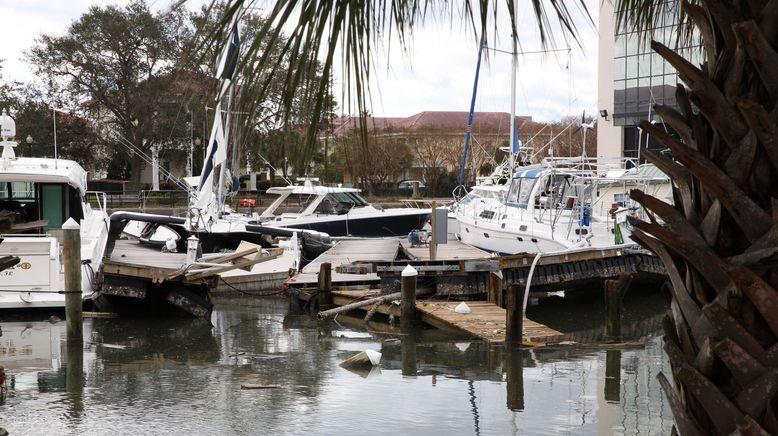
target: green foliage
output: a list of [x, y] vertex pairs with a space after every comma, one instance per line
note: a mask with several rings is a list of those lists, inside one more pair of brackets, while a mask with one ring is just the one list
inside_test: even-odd
[[[158, 16], [151, 12], [143, 0], [135, 0], [124, 7], [110, 6], [102, 7], [94, 6], [71, 24], [65, 36], [41, 35], [36, 44], [28, 53], [28, 58], [39, 77], [48, 79], [47, 94], [59, 96], [67, 107], [73, 108], [73, 114], [90, 119], [105, 148], [99, 150], [101, 159], [113, 162], [117, 160], [128, 163], [133, 175], [132, 181], [137, 189], [142, 162], [137, 153], [131, 153], [130, 149], [149, 155], [151, 146], [160, 146], [163, 154], [166, 148], [189, 139], [196, 110], [203, 107], [202, 90], [191, 75], [185, 77], [173, 75], [176, 62], [181, 56], [182, 42], [194, 34], [185, 17], [180, 11]], [[201, 98], [190, 98], [197, 94]]]

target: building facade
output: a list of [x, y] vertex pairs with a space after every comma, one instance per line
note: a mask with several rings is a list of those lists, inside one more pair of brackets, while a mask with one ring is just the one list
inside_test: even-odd
[[[662, 119], [654, 114], [653, 106], [657, 104], [676, 107], [675, 92], [679, 80], [678, 75], [672, 66], [650, 48], [649, 38], [640, 39], [635, 29], [625, 27], [617, 28], [614, 3], [605, 1], [600, 4], [599, 14], [598, 101], [600, 116], [598, 123], [598, 156], [625, 158], [638, 158], [641, 150], [647, 148], [657, 149], [662, 147], [638, 128], [639, 121], [648, 120], [655, 124], [664, 125]], [[657, 20], [660, 24], [654, 28], [652, 38], [671, 48], [677, 48], [680, 9], [680, 2], [675, 0], [665, 1], [662, 15]], [[677, 49], [683, 57], [699, 66], [700, 54], [698, 45]]]

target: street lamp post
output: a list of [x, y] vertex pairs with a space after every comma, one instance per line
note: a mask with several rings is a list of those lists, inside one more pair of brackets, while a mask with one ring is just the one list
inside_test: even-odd
[[28, 146], [28, 157], [32, 157], [32, 151], [33, 137], [29, 134], [28, 134], [25, 140]]

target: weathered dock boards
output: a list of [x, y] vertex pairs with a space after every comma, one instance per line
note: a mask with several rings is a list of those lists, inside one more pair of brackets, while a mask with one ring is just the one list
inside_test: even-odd
[[120, 263], [138, 266], [143, 266], [164, 269], [173, 271], [178, 269], [186, 263], [186, 253], [162, 253], [159, 248], [154, 248], [142, 245], [136, 241], [124, 240], [117, 240], [113, 251], [111, 254], [110, 261], [116, 263]]
[[[439, 328], [447, 327], [459, 329], [493, 344], [504, 343], [506, 326], [506, 310], [489, 302], [479, 301], [466, 301], [471, 311], [468, 315], [455, 312], [455, 308], [460, 302], [418, 301], [415, 308], [420, 312], [422, 321]], [[564, 334], [547, 326], [530, 320], [525, 317], [523, 321], [523, 341], [544, 344], [559, 342], [566, 339]]]
[[186, 262], [186, 255], [182, 253], [163, 253], [158, 249], [144, 246], [135, 241], [117, 240], [110, 258], [103, 263], [102, 268], [103, 282], [99, 293], [93, 300], [96, 307], [102, 311], [115, 312], [127, 311], [150, 314], [150, 308], [156, 309], [161, 307], [156, 301], [165, 301], [176, 307], [197, 317], [206, 318], [210, 316], [213, 306], [208, 295], [208, 287], [201, 279], [191, 282], [187, 280], [169, 280], [170, 276], [178, 273]]
[[[558, 253], [544, 254], [538, 261], [531, 280], [532, 291], [553, 291], [563, 289], [567, 290], [618, 276], [622, 272], [634, 274], [641, 280], [653, 279], [662, 281], [667, 276], [664, 267], [658, 257], [643, 250], [626, 247], [603, 248], [585, 248]], [[511, 285], [525, 286], [536, 254], [521, 254], [500, 257], [499, 266], [503, 276], [503, 284], [506, 289]]]
[[398, 238], [390, 239], [373, 239], [367, 240], [363, 239], [345, 240], [340, 241], [332, 248], [304, 267], [300, 273], [286, 281], [286, 287], [301, 288], [318, 287], [318, 274], [322, 263], [330, 263], [333, 269], [332, 276], [332, 287], [341, 287], [355, 285], [376, 285], [380, 283], [380, 279], [376, 273], [360, 274], [346, 274], [335, 271], [335, 268], [343, 264], [349, 264], [355, 261], [383, 261], [395, 259], [400, 247]]
[[[461, 302], [457, 301], [417, 301], [416, 307], [422, 321], [434, 327], [442, 329], [455, 329], [494, 344], [504, 344], [506, 324], [506, 310], [486, 301], [466, 301], [472, 312], [468, 314], [459, 314], [453, 310]], [[523, 337], [524, 342], [543, 344], [557, 343], [567, 339], [566, 335], [545, 325], [530, 320], [525, 317], [523, 321]], [[337, 306], [343, 306], [358, 300], [366, 299], [380, 295], [380, 291], [333, 291], [333, 303]], [[400, 316], [400, 305], [385, 303], [379, 306], [376, 311], [385, 315]], [[300, 298], [305, 300], [311, 296], [301, 293]], [[360, 309], [367, 311], [371, 306], [367, 306]]]
[[[454, 260], [477, 259], [491, 257], [490, 253], [466, 244], [459, 240], [450, 238], [446, 244], [438, 244], [436, 251], [436, 260]], [[401, 240], [402, 249], [410, 260], [430, 260], [430, 248], [426, 245], [413, 247], [407, 239]]]

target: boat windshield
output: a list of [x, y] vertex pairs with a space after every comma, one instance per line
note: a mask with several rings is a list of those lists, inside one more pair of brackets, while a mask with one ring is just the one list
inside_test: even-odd
[[493, 190], [481, 189], [475, 186], [472, 191], [459, 200], [459, 204], [463, 205], [467, 205], [475, 200], [482, 199], [492, 199], [496, 200], [500, 203], [504, 203], [506, 191], [502, 190]]
[[327, 194], [326, 199], [333, 204], [343, 203], [353, 205], [352, 207], [366, 206], [369, 203], [358, 194], [354, 192], [337, 192], [333, 193]]
[[508, 203], [516, 205], [520, 207], [526, 207], [528, 204], [530, 199], [530, 195], [534, 186], [538, 179], [538, 173], [517, 177], [513, 179], [508, 194]]

